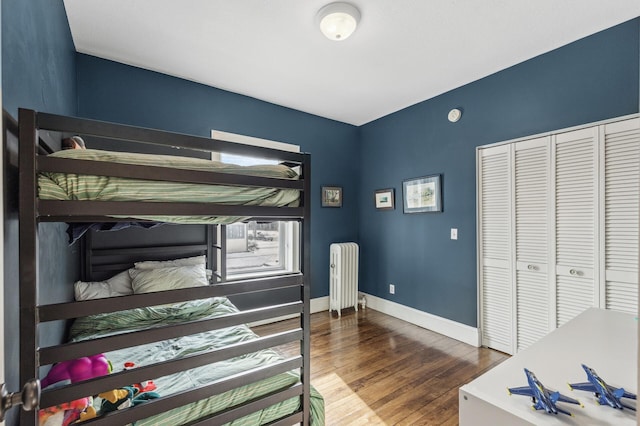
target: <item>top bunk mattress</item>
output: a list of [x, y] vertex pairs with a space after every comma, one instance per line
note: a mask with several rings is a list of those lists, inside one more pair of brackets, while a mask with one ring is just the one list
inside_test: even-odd
[[[51, 172], [40, 172], [38, 176], [38, 195], [41, 200], [123, 201], [162, 202], [192, 202], [231, 205], [286, 207], [295, 207], [299, 205], [300, 191], [296, 189], [284, 189], [260, 187], [233, 186], [148, 180], [106, 176]], [[48, 155], [52, 157], [149, 166], [169, 167], [179, 169], [216, 172], [284, 179], [298, 179], [298, 174], [292, 169], [283, 165], [270, 165], [242, 166], [203, 159], [165, 155], [155, 155], [85, 149], [87, 150], [64, 150]], [[213, 217], [165, 216], [135, 216], [140, 219], [174, 223], [232, 223], [238, 221], [239, 217]]]

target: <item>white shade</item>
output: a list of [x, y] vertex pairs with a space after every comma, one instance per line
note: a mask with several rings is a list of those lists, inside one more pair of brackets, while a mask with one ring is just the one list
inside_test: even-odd
[[335, 41], [340, 41], [349, 37], [355, 30], [360, 18], [360, 14], [357, 8], [350, 4], [337, 2], [329, 4], [319, 10], [318, 17], [320, 28], [323, 34], [328, 38]]

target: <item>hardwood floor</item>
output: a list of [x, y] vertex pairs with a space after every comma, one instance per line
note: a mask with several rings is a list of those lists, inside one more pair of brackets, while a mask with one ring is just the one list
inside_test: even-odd
[[[509, 357], [505, 354], [484, 348], [477, 348], [370, 309], [364, 311], [344, 310], [341, 318], [326, 312], [311, 314], [311, 383], [325, 397], [326, 425], [458, 425], [458, 388]], [[287, 321], [255, 328], [256, 333], [263, 335], [277, 332]], [[283, 352], [295, 353], [295, 347], [281, 347]]]

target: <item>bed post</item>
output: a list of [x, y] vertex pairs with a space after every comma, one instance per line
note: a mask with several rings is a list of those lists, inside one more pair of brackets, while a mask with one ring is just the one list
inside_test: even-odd
[[[36, 304], [37, 300], [38, 250], [36, 204], [36, 147], [37, 143], [36, 118], [36, 111], [20, 109], [19, 114], [19, 269], [20, 277], [19, 292], [20, 314], [19, 326], [20, 344], [20, 383], [24, 383], [33, 378], [38, 378], [37, 347], [38, 335]], [[36, 424], [37, 410], [29, 412], [21, 410], [20, 419], [20, 426], [32, 426]]]
[[311, 278], [311, 223], [310, 219], [311, 215], [311, 159], [309, 154], [304, 154], [303, 167], [304, 188], [303, 199], [304, 216], [302, 228], [302, 252], [303, 262], [302, 266], [303, 280], [302, 292], [303, 308], [303, 314], [301, 319], [303, 332], [303, 340], [301, 345], [301, 349], [303, 356], [302, 379], [303, 387], [302, 405], [303, 409], [303, 425], [309, 425], [311, 412], [310, 401], [310, 360], [311, 356], [310, 349], [310, 300]]

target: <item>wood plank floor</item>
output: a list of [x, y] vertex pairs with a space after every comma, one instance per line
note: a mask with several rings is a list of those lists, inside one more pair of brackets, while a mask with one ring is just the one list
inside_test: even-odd
[[[477, 348], [370, 309], [364, 311], [344, 310], [341, 318], [326, 312], [311, 314], [311, 383], [325, 397], [326, 425], [458, 425], [458, 388], [509, 357], [505, 354], [484, 348]], [[265, 335], [280, 331], [287, 321], [263, 326], [254, 329], [258, 334]], [[286, 353], [296, 354], [294, 346], [280, 348]]]

